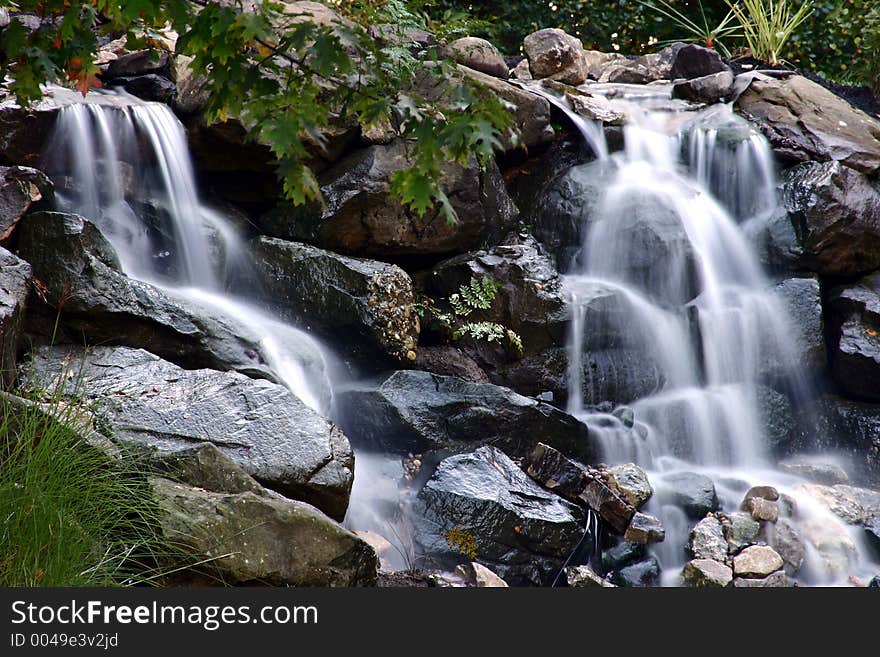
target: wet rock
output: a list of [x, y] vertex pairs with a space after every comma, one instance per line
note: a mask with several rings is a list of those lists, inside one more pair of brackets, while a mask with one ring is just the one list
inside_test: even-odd
[[633, 463], [628, 463], [609, 468], [608, 473], [612, 480], [613, 486], [624, 500], [638, 509], [644, 506], [654, 493], [645, 471]]
[[737, 552], [744, 548], [756, 543], [761, 529], [760, 524], [752, 518], [750, 514], [742, 512], [736, 512], [725, 515], [727, 522], [723, 523], [724, 533], [726, 539], [731, 553]]
[[624, 534], [624, 538], [626, 541], [646, 544], [662, 542], [665, 538], [665, 531], [660, 520], [654, 516], [637, 511], [632, 518]]
[[532, 76], [536, 79], [550, 78], [567, 84], [576, 85], [582, 84], [586, 79], [587, 72], [586, 59], [581, 41], [559, 29], [551, 28], [539, 30], [525, 37], [523, 44], [523, 51], [528, 59]]
[[778, 490], [771, 486], [754, 486], [749, 489], [744, 497], [743, 505], [748, 500], [754, 498], [758, 498], [770, 501], [776, 501], [780, 498]]
[[101, 77], [108, 81], [123, 78], [131, 78], [151, 74], [168, 75], [170, 70], [170, 56], [168, 52], [162, 51], [140, 50], [118, 57], [110, 62]]
[[803, 524], [804, 539], [812, 545], [821, 560], [821, 568], [835, 579], [840, 580], [849, 574], [858, 561], [858, 548], [852, 538], [838, 527], [820, 520], [811, 520]]
[[685, 586], [698, 588], [707, 587], [718, 587], [722, 588], [730, 586], [733, 580], [733, 573], [730, 567], [721, 562], [708, 559], [696, 559], [686, 563], [683, 570], [682, 579]]
[[715, 516], [710, 515], [698, 522], [690, 532], [688, 548], [691, 555], [695, 560], [712, 560], [723, 563], [728, 562], [728, 541], [724, 535], [722, 524]]
[[452, 456], [441, 462], [434, 474], [418, 494], [422, 509], [418, 542], [437, 551], [446, 549], [453, 557], [457, 551], [472, 549], [481, 562], [487, 565], [510, 584], [549, 584], [583, 535], [582, 511], [535, 484], [506, 456], [497, 448], [484, 446], [471, 453]]
[[865, 534], [866, 534], [868, 544], [874, 552], [876, 558], [880, 559], [880, 516], [876, 516], [868, 519], [864, 523]]
[[790, 586], [789, 580], [784, 571], [778, 571], [764, 578], [749, 578], [739, 577], [735, 578], [733, 584], [735, 588], [786, 588]]
[[228, 582], [240, 584], [252, 583], [300, 586], [370, 586], [376, 583], [377, 559], [374, 549], [308, 504], [278, 497], [261, 496], [251, 492], [233, 494], [212, 492], [154, 477], [151, 482], [160, 513], [160, 528], [165, 538], [176, 545], [188, 547], [200, 560], [204, 560]]
[[283, 204], [258, 220], [258, 226], [269, 236], [312, 243], [320, 247], [346, 254], [371, 257], [433, 256], [469, 250], [486, 241], [496, 242], [512, 228], [517, 211], [507, 194], [497, 166], [492, 161], [484, 172], [473, 162], [465, 169], [451, 162], [443, 167], [445, 190], [458, 217], [456, 222], [448, 222], [437, 207], [421, 215], [404, 206], [391, 192], [391, 177], [412, 165], [406, 144], [399, 140], [386, 145], [374, 145], [355, 152], [338, 162], [319, 176], [324, 205], [314, 203], [302, 206]]
[[152, 74], [133, 77], [119, 77], [112, 80], [107, 86], [112, 87], [120, 87], [130, 94], [147, 101], [167, 103], [173, 103], [177, 90], [175, 83], [165, 76]]
[[509, 71], [506, 63], [497, 48], [487, 40], [475, 37], [465, 37], [455, 40], [446, 47], [446, 51], [450, 57], [460, 64], [480, 72], [500, 78], [505, 79], [509, 78]]
[[500, 285], [490, 310], [472, 314], [476, 318], [496, 322], [518, 333], [522, 339], [524, 353], [535, 354], [549, 347], [565, 347], [569, 316], [560, 278], [551, 259], [544, 253], [535, 239], [529, 236], [517, 236], [490, 250], [466, 254], [442, 262], [433, 269], [429, 282], [432, 292], [444, 299], [458, 292], [461, 286], [467, 286], [472, 278], [479, 280], [489, 278]]
[[838, 161], [850, 168], [870, 175], [880, 170], [880, 123], [835, 94], [801, 76], [793, 75], [781, 79], [764, 76], [754, 77], [734, 105], [742, 115], [757, 123], [781, 157], [796, 161]]
[[799, 273], [806, 268], [804, 256], [804, 249], [799, 240], [790, 216], [784, 207], [779, 207], [762, 221], [744, 226], [744, 230], [756, 247], [759, 260], [768, 270], [785, 274], [794, 274]]
[[784, 562], [777, 552], [768, 546], [755, 545], [746, 548], [733, 558], [734, 573], [737, 577], [754, 578], [764, 578], [783, 568]]
[[605, 550], [602, 553], [601, 562], [603, 570], [607, 572], [609, 571], [618, 570], [641, 560], [647, 555], [646, 545], [641, 543], [636, 543], [624, 541], [615, 546]]
[[833, 463], [823, 463], [805, 459], [791, 458], [780, 462], [778, 466], [780, 470], [800, 477], [812, 483], [822, 484], [832, 486], [839, 484], [848, 484], [850, 480], [848, 475], [842, 467]]
[[806, 494], [844, 521], [850, 524], [859, 524], [872, 517], [880, 516], [880, 491], [855, 487], [841, 484], [833, 486], [825, 486], [817, 484], [798, 484], [796, 488], [798, 492]]
[[457, 347], [450, 345], [419, 347], [416, 354], [416, 360], [412, 362], [412, 368], [416, 370], [425, 371], [440, 375], [454, 377], [474, 383], [490, 383], [489, 377], [476, 361]]
[[580, 566], [567, 567], [565, 571], [567, 584], [571, 588], [593, 588], [597, 587], [604, 588], [612, 588], [616, 586], [596, 573], [588, 566], [582, 565]]
[[394, 550], [394, 546], [389, 541], [379, 534], [371, 531], [365, 531], [353, 530], [352, 532], [364, 541], [373, 549], [380, 561], [380, 567], [385, 569], [385, 557]]
[[462, 564], [456, 567], [456, 573], [465, 579], [469, 585], [479, 588], [507, 588], [508, 584], [494, 572], [482, 565], [476, 562], [471, 562], [466, 564]]
[[699, 519], [718, 508], [718, 501], [714, 484], [708, 477], [696, 473], [686, 472], [667, 474], [659, 481], [655, 482], [656, 493], [659, 501], [665, 504], [672, 504], [683, 509], [688, 516], [694, 519]]
[[830, 321], [832, 374], [841, 388], [854, 397], [874, 401], [880, 400], [880, 381], [877, 376], [880, 371], [880, 296], [880, 274], [872, 274], [854, 285], [836, 288], [831, 292], [827, 306], [832, 317]]
[[597, 81], [601, 78], [604, 71], [611, 63], [619, 63], [627, 58], [619, 53], [608, 53], [592, 50], [585, 50], [584, 55], [587, 73], [588, 78]]
[[362, 358], [389, 358], [408, 363], [415, 359], [419, 328], [412, 282], [409, 276], [399, 267], [376, 261], [346, 257], [307, 245], [259, 236], [252, 244], [255, 266], [268, 301], [288, 319], [331, 338], [351, 353]]
[[285, 495], [312, 503], [337, 519], [344, 517], [352, 484], [354, 457], [344, 433], [332, 423], [308, 408], [285, 387], [265, 380], [253, 380], [237, 373], [208, 370], [184, 370], [145, 351], [118, 347], [97, 347], [86, 353], [56, 347], [40, 349], [19, 371], [24, 385], [33, 390], [55, 390], [68, 397], [87, 398], [105, 432], [119, 443], [145, 447], [161, 454], [180, 452], [203, 443], [213, 443], [246, 472], [265, 485]]
[[659, 53], [661, 61], [668, 61], [670, 66], [668, 76], [671, 80], [683, 79], [692, 80], [728, 71], [729, 69], [716, 50], [699, 46], [695, 44], [683, 43], [677, 43], [670, 46]]
[[750, 513], [753, 519], [759, 522], [764, 522], [775, 523], [779, 517], [779, 509], [776, 503], [765, 499], [752, 497], [745, 500], [742, 509]]
[[774, 288], [785, 304], [789, 312], [790, 323], [795, 332], [793, 343], [794, 351], [801, 367], [806, 371], [823, 370], [827, 363], [826, 347], [824, 342], [821, 291], [818, 277], [814, 277], [790, 278], [783, 281]]
[[729, 98], [733, 92], [734, 76], [730, 70], [722, 71], [676, 83], [673, 87], [672, 97], [708, 104], [715, 103]]
[[21, 341], [27, 299], [32, 281], [32, 271], [30, 265], [11, 253], [0, 247], [0, 389], [5, 389], [13, 383], [15, 372], [16, 359]]
[[51, 101], [47, 100], [27, 108], [21, 107], [11, 99], [0, 103], [0, 163], [10, 165], [20, 165], [34, 167], [41, 166], [45, 147], [53, 131], [58, 109]]
[[794, 440], [797, 426], [791, 403], [787, 396], [767, 386], [758, 385], [755, 389], [760, 417], [769, 446], [778, 451], [783, 451], [791, 446]]
[[40, 171], [27, 167], [0, 167], [0, 244], [9, 239], [22, 217], [39, 203], [52, 201], [53, 186], [50, 180]]
[[659, 78], [657, 72], [650, 67], [642, 60], [637, 59], [633, 60], [626, 59], [613, 61], [605, 68], [598, 80], [600, 83], [645, 85]]
[[803, 163], [783, 172], [783, 200], [803, 251], [800, 261], [802, 265], [825, 276], [840, 277], [851, 277], [870, 272], [880, 267], [880, 190], [875, 180], [836, 161]]
[[151, 455], [151, 463], [157, 472], [177, 482], [216, 493], [236, 493], [252, 492], [258, 495], [265, 495], [269, 493], [239, 465], [212, 443], [208, 442], [174, 451], [161, 451]]
[[786, 518], [781, 518], [773, 525], [765, 525], [768, 546], [769, 545], [783, 558], [785, 574], [793, 577], [800, 569], [803, 564], [806, 553], [806, 547], [793, 522]]
[[600, 121], [606, 125], [617, 126], [621, 126], [625, 124], [626, 120], [626, 114], [612, 108], [609, 102], [604, 96], [598, 95], [592, 95], [585, 92], [574, 93], [569, 91], [566, 94], [572, 109], [578, 114], [593, 121]]
[[643, 561], [622, 568], [613, 575], [612, 581], [621, 587], [630, 587], [641, 588], [658, 586], [660, 582], [660, 564], [656, 557], [651, 555]]
[[[356, 384], [336, 391], [336, 400], [340, 408], [343, 428], [357, 444], [398, 452], [417, 452], [428, 448], [457, 447], [490, 443], [511, 454], [523, 456], [530, 454], [539, 440], [573, 457], [588, 462], [595, 460], [597, 449], [590, 437], [587, 427], [580, 421], [548, 404], [519, 395], [508, 389], [490, 384], [478, 384], [418, 371], [396, 371], [377, 384]], [[369, 424], [362, 421], [363, 417], [371, 417]]]
[[[84, 340], [91, 344], [122, 345], [144, 349], [186, 367], [208, 367], [221, 370], [231, 369], [274, 380], [274, 375], [260, 356], [260, 337], [244, 326], [207, 305], [203, 306], [146, 283], [127, 277], [120, 269], [119, 260], [109, 243], [92, 223], [77, 215], [43, 212], [27, 216], [19, 228], [19, 254], [31, 263], [35, 275], [45, 287], [43, 294], [47, 305], [32, 304], [32, 309], [49, 315], [49, 331], [54, 324], [58, 307], [64, 307], [60, 319], [61, 328], [80, 343]], [[306, 372], [317, 379], [322, 376], [323, 367], [318, 350], [304, 343], [302, 350]]]

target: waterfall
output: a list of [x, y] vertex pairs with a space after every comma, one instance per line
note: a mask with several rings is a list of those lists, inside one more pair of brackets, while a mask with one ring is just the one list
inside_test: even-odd
[[[852, 539], [858, 553], [849, 557], [849, 571], [869, 573], [867, 553], [855, 531], [796, 489], [799, 479], [776, 471], [769, 452], [759, 401], [760, 387], [769, 367], [788, 394], [806, 395], [808, 378], [798, 365], [788, 312], [762, 268], [744, 227], [769, 216], [778, 206], [772, 151], [764, 138], [725, 104], [698, 111], [667, 98], [666, 106], [656, 100], [660, 87], [637, 99], [616, 92], [608, 95], [616, 110], [627, 114], [623, 150], [609, 155], [601, 131], [584, 128], [585, 120], [545, 89], [529, 87], [565, 112], [584, 136], [593, 153], [613, 166], [613, 175], [593, 213], [582, 227], [583, 243], [571, 269], [563, 278], [571, 303], [568, 410], [588, 424], [609, 463], [635, 462], [647, 470], [658, 494], [663, 492], [671, 475], [684, 472], [702, 473], [714, 480], [723, 510], [736, 511], [749, 486], [771, 484], [796, 501], [798, 530], [809, 540], [816, 528]], [[620, 409], [609, 409], [602, 387], [617, 371], [593, 371], [589, 360], [605, 350], [628, 354], [654, 376], [629, 403], [633, 419], [627, 424]], [[646, 510], [662, 519], [668, 536], [654, 551], [662, 564], [665, 583], [675, 583], [684, 563], [690, 526], [679, 509], [656, 494]], [[812, 584], [840, 583], [841, 571], [808, 542], [807, 561], [798, 578]], [[607, 85], [592, 85], [589, 91], [602, 94]]]
[[[260, 337], [261, 356], [282, 383], [312, 409], [327, 413], [331, 391], [329, 376], [331, 354], [311, 336], [286, 324], [244, 299], [227, 291], [231, 284], [252, 286], [246, 242], [237, 227], [222, 213], [205, 205], [200, 198], [183, 126], [165, 104], [145, 102], [122, 92], [92, 92], [84, 99], [62, 105], [48, 153], [47, 169], [55, 174], [58, 209], [82, 215], [95, 223], [113, 246], [127, 275], [152, 284], [183, 303], [202, 307]], [[244, 290], [238, 294], [256, 297], [257, 290]]]

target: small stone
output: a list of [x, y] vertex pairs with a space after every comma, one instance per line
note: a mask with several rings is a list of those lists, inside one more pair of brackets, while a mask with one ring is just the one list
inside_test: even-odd
[[742, 510], [746, 510], [745, 505], [748, 500], [754, 498], [758, 498], [770, 501], [777, 501], [779, 498], [779, 493], [776, 488], [769, 486], [754, 486], [746, 493], [742, 507], [741, 505]]
[[644, 544], [629, 542], [622, 542], [616, 546], [605, 550], [602, 553], [601, 561], [603, 570], [607, 571], [616, 570], [635, 562], [642, 558], [646, 555], [646, 549]]
[[780, 588], [789, 587], [789, 581], [787, 576], [784, 571], [777, 571], [764, 578], [747, 578], [737, 577], [734, 581], [734, 588]]
[[775, 523], [779, 517], [779, 512], [778, 505], [774, 502], [761, 498], [753, 497], [746, 500], [743, 507], [749, 512], [754, 520], [761, 522], [766, 522]]
[[721, 562], [709, 559], [696, 559], [685, 564], [682, 575], [682, 579], [685, 586], [694, 587], [726, 587], [730, 585], [733, 579], [733, 573], [730, 567]]
[[656, 557], [650, 555], [644, 560], [621, 569], [614, 575], [614, 582], [620, 586], [625, 587], [650, 587], [658, 585], [660, 581], [660, 564]]
[[728, 555], [728, 542], [724, 537], [722, 523], [715, 516], [707, 516], [692, 529], [689, 539], [689, 551], [696, 560], [712, 560], [726, 563]]
[[653, 494], [653, 490], [643, 469], [632, 463], [615, 466], [607, 470], [617, 491], [623, 499], [636, 508], [641, 508], [650, 498]]
[[742, 512], [736, 512], [727, 515], [727, 522], [724, 526], [725, 534], [731, 552], [737, 552], [744, 548], [754, 544], [757, 540], [760, 530], [760, 524], [753, 519], [748, 513]]
[[637, 512], [633, 517], [624, 535], [624, 539], [627, 541], [644, 544], [662, 542], [665, 538], [665, 531], [660, 520], [653, 516], [645, 513]]
[[612, 588], [616, 586], [595, 573], [589, 566], [582, 565], [578, 566], [570, 567], [565, 570], [568, 586], [572, 588], [591, 588], [595, 587]]
[[733, 558], [734, 572], [738, 577], [755, 578], [763, 578], [783, 568], [784, 564], [783, 560], [777, 552], [768, 546], [760, 546], [756, 545], [746, 548]]
[[455, 574], [460, 576], [470, 584], [478, 588], [507, 588], [508, 584], [500, 577], [490, 569], [476, 562], [472, 562], [465, 564], [461, 564], [455, 568]]

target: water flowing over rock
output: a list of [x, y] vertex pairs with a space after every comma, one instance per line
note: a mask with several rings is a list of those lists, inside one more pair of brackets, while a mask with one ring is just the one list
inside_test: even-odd
[[301, 325], [333, 338], [345, 350], [362, 358], [390, 358], [397, 361], [409, 362], [415, 359], [419, 327], [411, 278], [399, 267], [376, 261], [346, 257], [308, 245], [269, 238], [259, 237], [252, 244], [255, 265], [268, 301], [284, 316]]
[[854, 107], [844, 100], [817, 84], [799, 75], [794, 75], [779, 79], [762, 76], [753, 78], [735, 103], [738, 111], [758, 125], [768, 138], [776, 151], [782, 158], [799, 162], [812, 161], [836, 161], [847, 167], [869, 175], [880, 171], [880, 122]]
[[798, 358], [804, 370], [821, 370], [827, 363], [826, 348], [823, 333], [823, 313], [820, 284], [818, 277], [788, 278], [775, 286], [775, 292], [782, 297], [792, 319], [792, 325], [796, 333], [792, 340], [796, 346]]
[[314, 204], [298, 207], [283, 205], [260, 219], [259, 226], [270, 236], [313, 243], [320, 247], [348, 254], [372, 257], [396, 257], [446, 254], [471, 248], [485, 240], [498, 241], [511, 227], [517, 212], [505, 189], [496, 164], [490, 163], [483, 173], [475, 163], [465, 169], [454, 164], [447, 165], [445, 190], [458, 217], [458, 222], [449, 223], [436, 208], [421, 216], [401, 204], [391, 193], [391, 175], [410, 166], [406, 144], [399, 140], [387, 145], [376, 145], [351, 154], [319, 176], [325, 207]]
[[[420, 533], [419, 542], [436, 550], [443, 552], [443, 542], [449, 541], [446, 552], [455, 553], [452, 530], [457, 528], [471, 538], [477, 558], [510, 583], [542, 585], [550, 584], [569, 555], [575, 548], [585, 532], [582, 523], [583, 514], [579, 509], [533, 483], [508, 457], [493, 447], [485, 446], [472, 453], [449, 457], [441, 462], [434, 474], [419, 493], [419, 500], [424, 505], [423, 528]], [[447, 531], [445, 539], [441, 533]]]
[[6, 389], [14, 380], [16, 359], [22, 335], [25, 309], [32, 279], [32, 271], [30, 265], [6, 250], [0, 247], [0, 389]]
[[260, 495], [253, 492], [219, 493], [191, 487], [160, 478], [152, 478], [151, 485], [160, 511], [160, 529], [165, 539], [190, 548], [198, 558], [208, 560], [209, 567], [220, 573], [228, 583], [301, 586], [371, 586], [376, 583], [377, 557], [373, 549], [362, 540], [307, 504], [274, 496]]
[[794, 167], [784, 173], [784, 194], [785, 204], [803, 250], [802, 263], [822, 275], [838, 277], [850, 277], [870, 272], [880, 267], [880, 187], [876, 181], [838, 162], [809, 162]]
[[528, 59], [532, 76], [536, 79], [550, 78], [572, 85], [582, 84], [586, 80], [587, 70], [586, 59], [581, 41], [559, 29], [551, 28], [540, 30], [525, 37], [522, 49]]
[[30, 389], [55, 391], [66, 396], [84, 396], [91, 402], [96, 413], [115, 441], [173, 453], [210, 441], [259, 481], [284, 495], [310, 502], [337, 518], [344, 517], [352, 482], [354, 457], [345, 435], [339, 428], [307, 407], [284, 387], [267, 381], [250, 379], [237, 373], [208, 370], [184, 370], [145, 351], [125, 348], [99, 347], [85, 353], [56, 347], [42, 349], [19, 372]]
[[[341, 424], [357, 446], [377, 448], [394, 452], [421, 451], [428, 448], [457, 447], [490, 443], [511, 454], [528, 455], [539, 440], [589, 463], [597, 456], [586, 426], [573, 417], [548, 404], [519, 395], [508, 389], [490, 384], [476, 384], [449, 377], [416, 371], [397, 371], [377, 383], [357, 384], [340, 388], [335, 397], [340, 408]], [[370, 423], [362, 422], [365, 417], [372, 418]]]
[[507, 79], [509, 75], [509, 70], [499, 51], [487, 40], [475, 37], [462, 37], [447, 45], [446, 50], [455, 61], [469, 68], [498, 78]]

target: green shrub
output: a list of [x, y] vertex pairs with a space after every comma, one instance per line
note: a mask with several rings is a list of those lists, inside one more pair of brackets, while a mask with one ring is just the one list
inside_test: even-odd
[[793, 0], [727, 0], [742, 28], [744, 37], [753, 56], [772, 65], [778, 64], [788, 41], [795, 32], [810, 16], [813, 10], [812, 1], [800, 2]]

